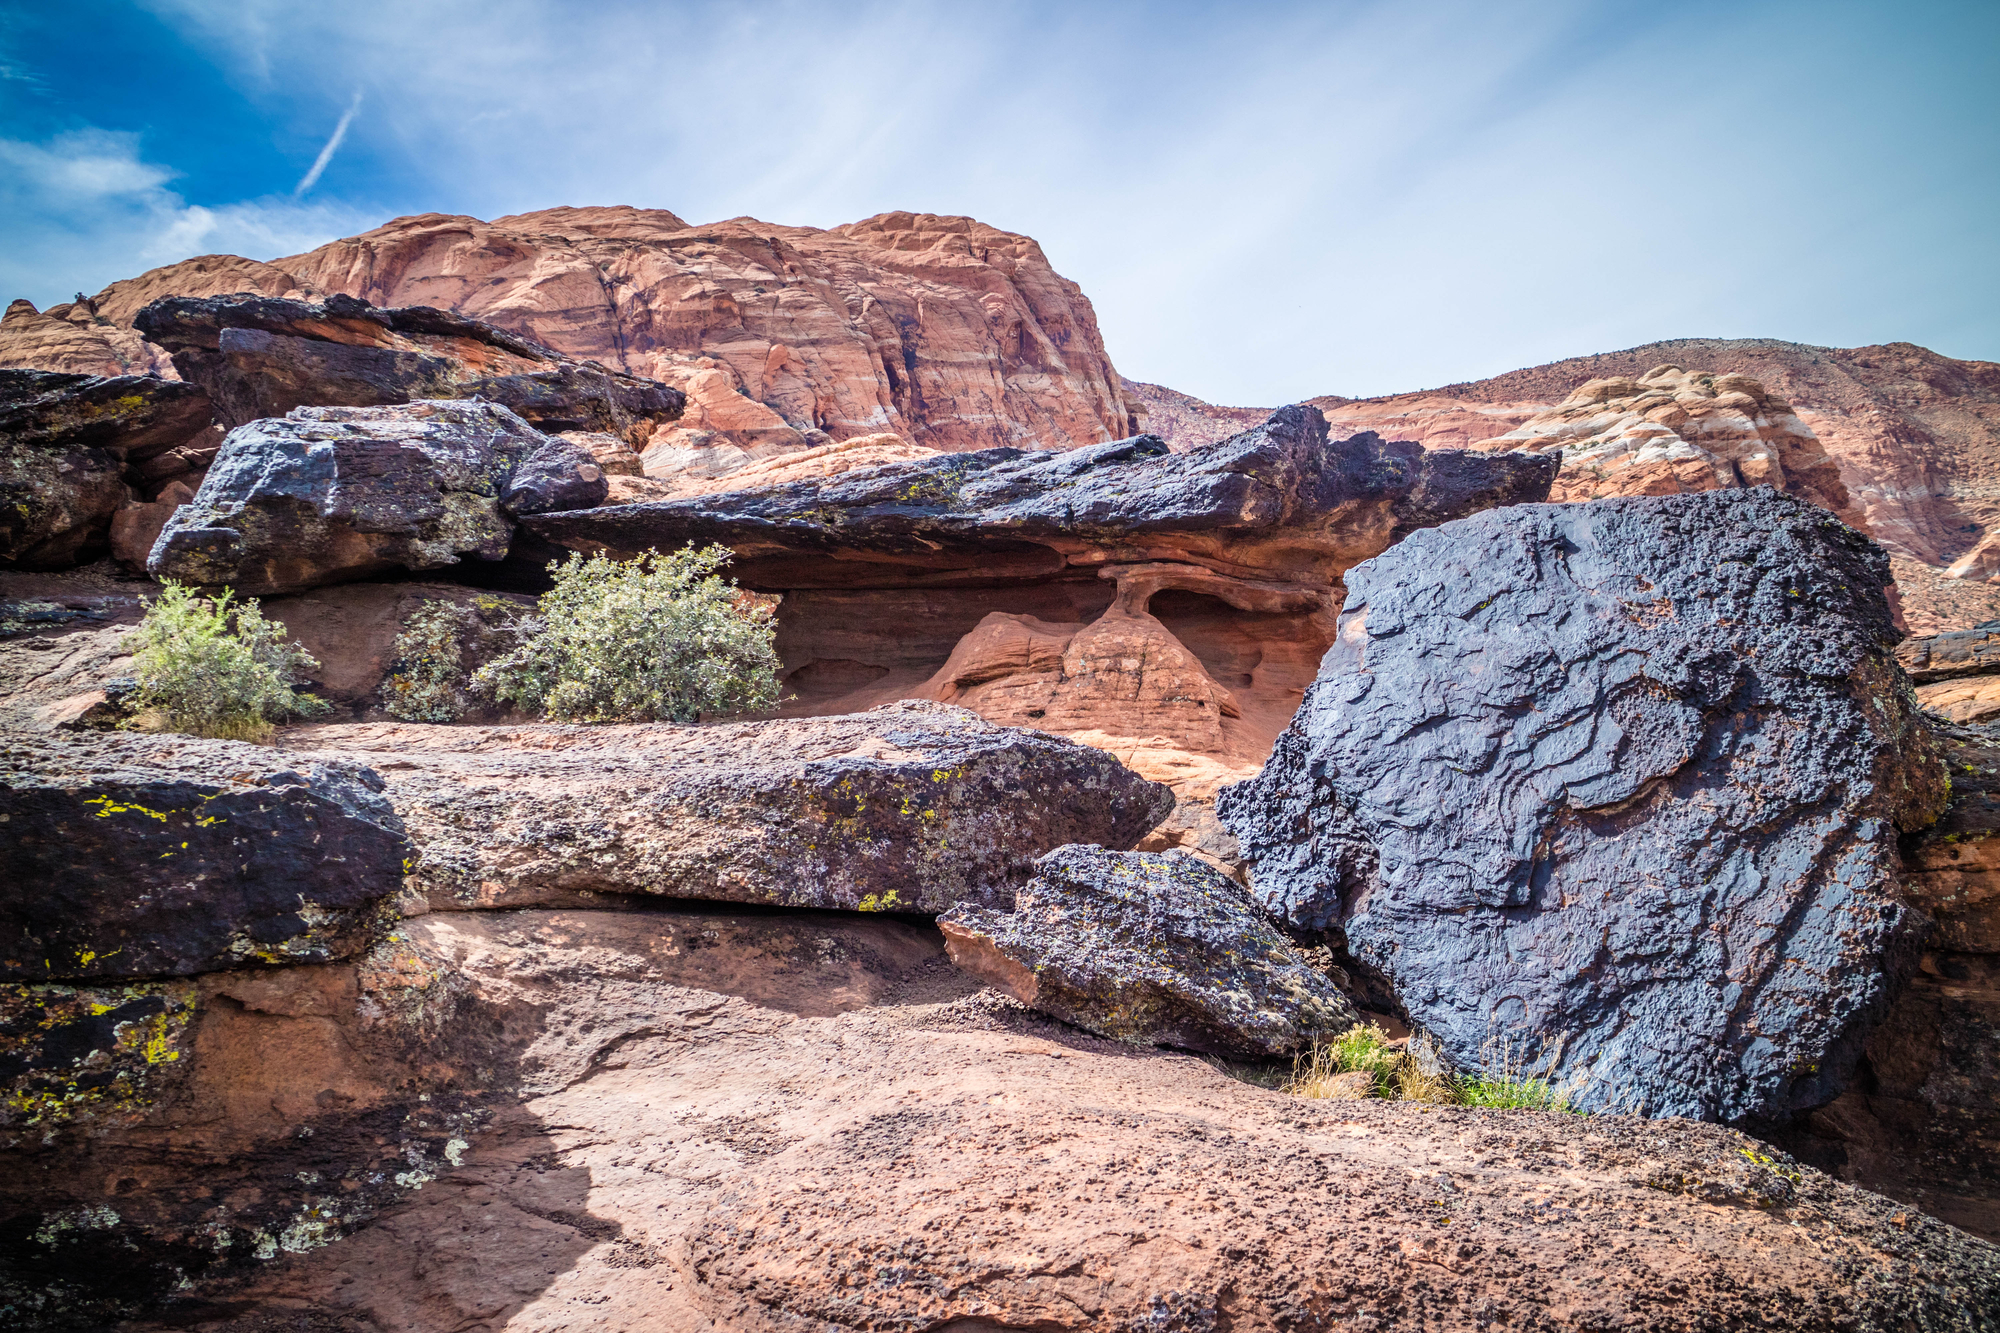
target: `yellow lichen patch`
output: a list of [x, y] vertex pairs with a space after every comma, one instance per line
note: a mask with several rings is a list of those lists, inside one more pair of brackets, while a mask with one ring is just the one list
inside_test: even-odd
[[133, 803], [121, 803], [108, 796], [98, 796], [84, 800], [84, 804], [98, 806], [97, 817], [108, 818], [115, 814], [136, 813], [163, 822], [167, 821], [171, 812], [161, 812]]
[[192, 982], [178, 981], [92, 987], [49, 985], [0, 985], [0, 1053], [22, 1070], [0, 1088], [0, 1125], [48, 1129], [79, 1118], [143, 1112], [155, 1100], [157, 1073], [180, 1062], [186, 1052], [197, 993]]

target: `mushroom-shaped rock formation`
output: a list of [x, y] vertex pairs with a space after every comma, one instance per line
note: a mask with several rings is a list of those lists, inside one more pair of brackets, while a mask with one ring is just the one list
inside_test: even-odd
[[1318, 409], [1292, 406], [1237, 437], [1178, 455], [1150, 435], [1056, 453], [998, 449], [894, 463], [770, 488], [526, 518], [522, 532], [558, 547], [625, 554], [719, 541], [738, 553], [730, 572], [749, 588], [785, 594], [777, 615], [791, 714], [842, 713], [909, 696], [963, 704], [996, 721], [1058, 732], [1102, 746], [1187, 796], [1254, 769], [1288, 721], [1329, 642], [1342, 572], [1410, 532], [1485, 508], [1546, 498], [1558, 461], [1526, 454], [1430, 451], [1366, 434], [1331, 442]]
[[321, 756], [367, 763], [386, 776], [389, 796], [418, 850], [411, 887], [440, 909], [586, 902], [601, 894], [639, 894], [787, 906], [938, 913], [962, 901], [1005, 905], [1040, 854], [1072, 841], [1131, 847], [1172, 808], [1172, 795], [1100, 751], [1060, 739], [993, 725], [960, 708], [909, 701], [849, 717], [706, 725], [475, 727], [369, 724], [298, 728], [290, 741]]
[[1240, 1058], [1285, 1055], [1354, 1026], [1359, 1015], [1330, 978], [1307, 962], [1240, 885], [1190, 855], [1112, 852], [1096, 846], [1065, 846], [1041, 858], [1010, 913], [963, 903], [938, 920], [954, 962], [1037, 1009], [1102, 1035], [1130, 1043], [1168, 1045]]
[[1897, 890], [1897, 832], [1935, 819], [1948, 786], [1906, 680], [1894, 665], [1885, 555], [1826, 511], [1765, 488], [1511, 508], [1421, 533], [1350, 573], [1338, 644], [1265, 770], [1218, 800], [1265, 904], [1300, 926], [1341, 926], [1358, 959], [1386, 974], [1415, 1022], [1433, 1031], [1455, 1063], [1477, 1069], [1492, 1040], [1545, 1057], [1585, 1105], [1746, 1122], [1774, 1121], [1835, 1096], [1912, 958], [1921, 923]]
[[195, 496], [169, 516], [146, 563], [155, 575], [201, 585], [228, 585], [248, 594], [292, 592], [404, 568], [420, 571], [450, 566], [467, 557], [496, 561], [507, 556], [517, 515], [599, 502], [608, 489], [601, 470], [583, 444], [542, 434], [509, 409], [494, 403], [447, 400], [378, 407], [297, 407], [285, 418], [260, 420], [230, 431]]

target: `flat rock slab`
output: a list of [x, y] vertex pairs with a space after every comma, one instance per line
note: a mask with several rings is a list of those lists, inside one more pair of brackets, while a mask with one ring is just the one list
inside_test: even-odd
[[1172, 809], [1173, 795], [1101, 751], [1048, 735], [994, 726], [962, 708], [908, 701], [844, 717], [705, 725], [455, 727], [373, 724], [295, 728], [284, 742], [316, 756], [349, 758], [378, 770], [418, 850], [413, 883], [439, 909], [588, 901], [582, 894], [636, 894], [808, 907], [938, 913], [961, 901], [1007, 902], [1041, 854], [1069, 842], [1132, 846]]
[[533, 518], [524, 525], [534, 536], [558, 546], [623, 553], [719, 541], [738, 552], [733, 574], [758, 588], [977, 586], [1042, 581], [1071, 569], [1080, 578], [1110, 565], [1169, 561], [1238, 578], [1324, 583], [1405, 533], [1490, 506], [1546, 498], [1558, 462], [1529, 454], [1434, 452], [1367, 433], [1332, 442], [1317, 408], [1282, 408], [1262, 426], [1201, 449], [1175, 455], [1157, 436], [1141, 436], [1059, 453], [1003, 448], [884, 465], [834, 477], [752, 490]]
[[1326, 974], [1310, 966], [1243, 887], [1202, 861], [1187, 855], [1106, 851], [1103, 847], [1068, 846], [1038, 860], [1034, 879], [1019, 891], [1012, 913], [962, 904], [938, 920], [955, 963], [1035, 1008], [1104, 1036], [1136, 1044], [1168, 1045], [1245, 1059], [1288, 1054], [1356, 1025], [1356, 1010]]
[[666, 385], [574, 359], [487, 323], [428, 306], [381, 308], [342, 294], [318, 303], [240, 293], [202, 298], [168, 297], [139, 310], [134, 325], [148, 340], [168, 349], [182, 378], [205, 387], [215, 403], [217, 419], [226, 429], [285, 414], [296, 407], [392, 405], [427, 399], [478, 397], [507, 406], [546, 430], [626, 431], [637, 421], [674, 421], [686, 406], [683, 393]]
[[[1758, 1329], [1984, 1333], [2000, 1301], [2000, 1251], [1908, 1208], [1834, 1182], [1735, 1130], [1690, 1123], [1299, 1099], [1231, 1080], [1194, 1057], [1134, 1050], [1078, 1033], [996, 997], [944, 990], [914, 955], [911, 926], [877, 919], [788, 922], [792, 945], [757, 939], [727, 921], [652, 924], [650, 915], [535, 911], [421, 917], [367, 963], [346, 1007], [233, 985], [202, 1014], [195, 1074], [275, 1127], [257, 1181], [268, 1190], [216, 1190], [234, 1241], [149, 1329], [255, 1333], [307, 1321], [325, 1329], [546, 1328], [792, 1330], [1038, 1329], [1058, 1333], [1236, 1330]], [[6, 1161], [0, 1172], [40, 1186], [42, 1211], [78, 1218], [99, 1181], [143, 1185], [106, 1203], [120, 1220], [103, 1231], [76, 1225], [35, 1250], [38, 1276], [71, 1256], [112, 1255], [157, 1203], [194, 1194], [187, 1165], [136, 1135], [90, 1140], [87, 1170], [63, 1177], [60, 1193]], [[471, 1064], [491, 1072], [490, 1115], [440, 1091], [422, 1104], [410, 1093]], [[860, 988], [862, 1002], [804, 1008], [780, 998], [844, 984], [861, 958], [895, 984]], [[416, 1031], [448, 1013], [428, 1061], [402, 1064], [388, 1035]], [[368, 1210], [331, 1184], [370, 1175], [408, 1182]], [[259, 1077], [302, 1105], [289, 1123], [248, 1093]], [[328, 1086], [350, 1090], [377, 1119], [311, 1097]], [[227, 1065], [226, 1052], [287, 1051], [277, 1066]]]
[[1256, 892], [1297, 925], [1344, 928], [1356, 957], [1387, 975], [1414, 1022], [1431, 1030], [1460, 1068], [1479, 1069], [1499, 1041], [1577, 1082], [1582, 1103], [1732, 1121], [1776, 1120], [1837, 1095], [1912, 957], [1920, 924], [1897, 890], [1897, 832], [1935, 819], [1947, 785], [1906, 680], [1893, 664], [1887, 558], [1870, 542], [1812, 504], [1763, 489], [1493, 511], [1414, 536], [1350, 574], [1338, 642], [1260, 777], [1222, 792], [1218, 813], [1240, 839]]
[[174, 736], [0, 734], [0, 942], [0, 979], [30, 981], [187, 976], [216, 969], [341, 958], [364, 943], [376, 906], [399, 889], [409, 847], [376, 777], [352, 761], [299, 762], [260, 746]]

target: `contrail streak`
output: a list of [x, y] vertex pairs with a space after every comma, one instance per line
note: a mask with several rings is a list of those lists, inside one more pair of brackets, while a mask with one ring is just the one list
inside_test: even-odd
[[349, 107], [340, 119], [334, 131], [309, 170], [294, 189], [294, 198], [301, 195], [315, 184], [341, 144], [361, 104], [362, 94], [357, 90]]

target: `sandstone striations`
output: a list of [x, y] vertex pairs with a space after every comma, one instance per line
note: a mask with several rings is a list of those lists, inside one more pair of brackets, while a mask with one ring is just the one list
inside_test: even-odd
[[1533, 416], [1517, 428], [1473, 446], [1560, 453], [1564, 466], [1552, 498], [1569, 503], [1614, 495], [1662, 495], [1767, 485], [1811, 501], [1860, 529], [1865, 526], [1824, 447], [1787, 404], [1747, 376], [1706, 374], [1663, 364], [1637, 379], [1593, 379], [1575, 389], [1556, 409]]
[[1765, 489], [1497, 510], [1414, 536], [1350, 573], [1339, 638], [1298, 716], [1256, 781], [1224, 791], [1219, 812], [1241, 840], [1258, 895], [1297, 926], [1342, 928], [1358, 959], [1386, 974], [1414, 1021], [1429, 1029], [1460, 1068], [1483, 1068], [1495, 1042], [1528, 1048], [1590, 1106], [1768, 1124], [1833, 1098], [1912, 960], [1922, 924], [1899, 893], [1896, 830], [1921, 828], [1939, 814], [1949, 785], [1890, 652], [1897, 638], [1883, 595], [1887, 563], [1877, 547], [1812, 505]]
[[165, 359], [131, 332], [132, 319], [153, 299], [238, 292], [310, 300], [345, 294], [381, 306], [429, 306], [470, 315], [567, 354], [669, 384], [688, 394], [687, 415], [659, 439], [663, 470], [689, 464], [710, 476], [780, 454], [885, 432], [926, 448], [953, 451], [1024, 445], [1061, 448], [1124, 437], [1138, 430], [1137, 409], [1108, 360], [1091, 306], [1076, 285], [1057, 275], [1035, 241], [965, 218], [894, 212], [828, 230], [734, 220], [694, 227], [662, 209], [558, 208], [490, 221], [432, 214], [398, 219], [368, 233], [266, 265], [230, 256], [202, 256], [112, 286], [88, 301], [37, 313], [23, 303], [0, 330], [0, 362], [101, 373], [113, 365], [160, 369]]

